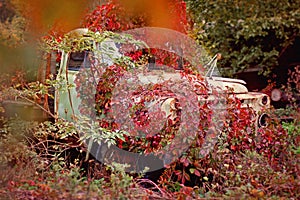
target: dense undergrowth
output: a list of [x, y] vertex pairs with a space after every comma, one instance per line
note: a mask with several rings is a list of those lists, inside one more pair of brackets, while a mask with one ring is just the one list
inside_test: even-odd
[[[1, 120], [0, 160], [1, 165], [0, 172], [0, 199], [197, 199], [206, 198], [271, 199], [298, 199], [300, 192], [299, 169], [300, 149], [299, 144], [300, 140], [299, 115], [297, 106], [292, 107], [290, 114], [291, 120], [283, 122], [279, 120], [279, 115], [271, 109], [270, 113], [271, 117], [267, 126], [255, 132], [251, 125], [252, 121], [247, 121], [251, 113], [244, 111], [238, 106], [240, 102], [232, 99], [233, 106], [229, 106], [231, 122], [225, 128], [210, 153], [204, 157], [197, 157], [192, 153], [201, 150], [201, 146], [195, 145], [175, 162], [167, 166], [159, 173], [154, 175], [142, 173], [138, 174], [125, 173], [126, 166], [115, 163], [108, 165], [103, 165], [92, 157], [87, 155], [87, 147], [80, 138], [73, 123], [58, 119], [54, 122], [48, 121], [43, 122], [29, 121], [2, 115]], [[22, 74], [17, 77], [12, 77], [13, 83], [2, 82], [1, 99], [7, 98], [6, 90], [13, 89], [20, 91], [24, 91], [23, 96], [38, 95], [42, 87], [37, 88], [21, 80]], [[241, 126], [233, 123], [238, 120]], [[14, 94], [10, 92], [8, 96]]]

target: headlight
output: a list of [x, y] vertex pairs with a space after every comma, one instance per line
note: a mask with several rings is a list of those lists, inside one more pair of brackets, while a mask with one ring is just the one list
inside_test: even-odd
[[281, 98], [282, 94], [280, 90], [278, 89], [273, 89], [271, 92], [271, 99], [274, 101], [279, 101]]
[[266, 105], [268, 102], [268, 97], [267, 96], [263, 96], [262, 100], [261, 101], [263, 105]]
[[263, 106], [267, 105], [269, 103], [269, 99], [267, 95], [265, 95], [259, 99], [259, 103]]
[[268, 121], [269, 115], [265, 113], [261, 114], [258, 118], [258, 127], [265, 127], [269, 124], [267, 123]]

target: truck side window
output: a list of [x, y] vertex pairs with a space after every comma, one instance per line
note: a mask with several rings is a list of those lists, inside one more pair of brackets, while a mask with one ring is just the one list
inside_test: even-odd
[[69, 70], [78, 71], [82, 67], [86, 68], [90, 67], [90, 62], [89, 57], [90, 51], [83, 51], [81, 52], [71, 52], [69, 56], [68, 64], [68, 68]]

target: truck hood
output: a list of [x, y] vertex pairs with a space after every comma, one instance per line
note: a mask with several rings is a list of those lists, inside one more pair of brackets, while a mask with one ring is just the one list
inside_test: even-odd
[[219, 92], [226, 91], [230, 88], [233, 91], [229, 91], [236, 94], [247, 93], [248, 91], [248, 90], [245, 85], [247, 83], [244, 81], [239, 79], [235, 79], [219, 77], [207, 77], [205, 78], [210, 88], [210, 93], [212, 88], [213, 88]]
[[[244, 81], [239, 79], [235, 79], [219, 77], [204, 77], [207, 84], [209, 91], [207, 92], [212, 93], [212, 90], [222, 93], [226, 92], [230, 88], [229, 92], [237, 94], [245, 93], [249, 92], [245, 85], [247, 83]], [[153, 70], [155, 71], [146, 72], [148, 73], [144, 75], [139, 73], [138, 77], [139, 81], [140, 81], [145, 84], [154, 83], [162, 83], [163, 81], [170, 80], [176, 81], [177, 80], [181, 80], [182, 78], [180, 73], [165, 72], [160, 70]]]

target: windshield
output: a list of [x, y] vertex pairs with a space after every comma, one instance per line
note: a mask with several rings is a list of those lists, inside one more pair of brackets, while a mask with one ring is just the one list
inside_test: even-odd
[[69, 56], [68, 63], [68, 70], [79, 71], [80, 68], [83, 67], [85, 68], [89, 68], [91, 63], [90, 62], [89, 55], [92, 53], [89, 51], [82, 51], [80, 52], [71, 52]]

